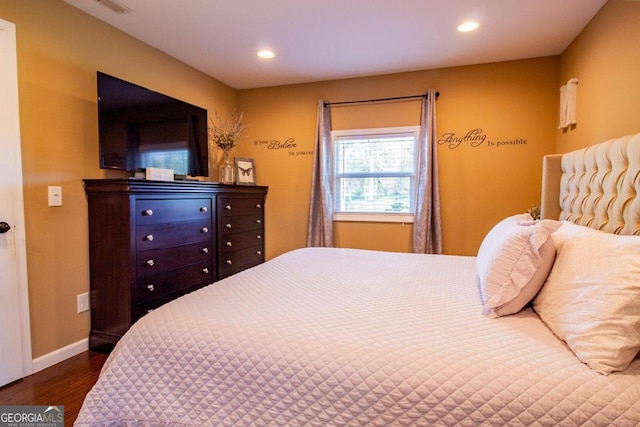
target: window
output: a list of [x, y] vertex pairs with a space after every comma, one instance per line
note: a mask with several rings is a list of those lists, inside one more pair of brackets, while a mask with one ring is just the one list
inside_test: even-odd
[[419, 127], [403, 127], [331, 132], [334, 157], [334, 220], [380, 221], [391, 222], [412, 222], [415, 205], [416, 167], [416, 143], [418, 136]]

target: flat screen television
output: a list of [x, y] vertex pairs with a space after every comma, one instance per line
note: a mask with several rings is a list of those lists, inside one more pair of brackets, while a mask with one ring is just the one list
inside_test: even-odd
[[98, 71], [97, 76], [100, 168], [105, 169], [113, 169], [136, 172], [150, 167], [172, 169], [176, 175], [189, 176], [208, 176], [207, 110], [106, 74]]

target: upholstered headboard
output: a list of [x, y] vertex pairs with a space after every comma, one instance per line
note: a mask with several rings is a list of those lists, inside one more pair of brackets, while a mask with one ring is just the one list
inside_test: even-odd
[[640, 162], [640, 133], [612, 140], [561, 155], [548, 155], [543, 158], [543, 171], [541, 213], [543, 218], [566, 220], [610, 233], [629, 235], [640, 235]]

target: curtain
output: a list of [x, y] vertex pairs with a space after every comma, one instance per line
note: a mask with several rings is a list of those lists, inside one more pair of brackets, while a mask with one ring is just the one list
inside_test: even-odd
[[317, 114], [317, 127], [313, 169], [308, 233], [307, 242], [307, 247], [333, 247], [333, 197], [331, 192], [332, 186], [332, 157], [330, 143], [330, 136], [331, 124], [330, 107], [323, 100], [319, 100]]
[[418, 144], [418, 161], [417, 194], [413, 228], [413, 253], [425, 253], [442, 254], [442, 239], [439, 184], [438, 175], [437, 152], [436, 109], [436, 90], [429, 90], [422, 101], [421, 121]]

